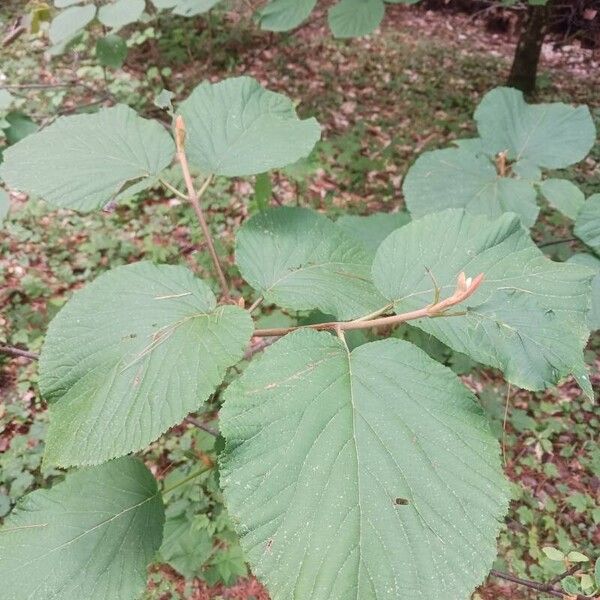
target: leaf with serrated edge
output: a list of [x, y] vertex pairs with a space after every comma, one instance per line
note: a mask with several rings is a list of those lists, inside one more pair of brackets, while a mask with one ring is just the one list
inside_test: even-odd
[[410, 215], [406, 212], [389, 213], [377, 212], [367, 216], [345, 215], [336, 220], [336, 225], [346, 232], [351, 237], [361, 242], [364, 248], [370, 253], [374, 254], [381, 243], [391, 232], [404, 225], [410, 222]]
[[331, 30], [334, 36], [340, 38], [358, 37], [366, 35], [375, 30], [381, 23], [385, 14], [385, 6], [382, 0], [339, 0], [339, 2], [330, 8], [328, 12], [328, 22]]
[[569, 258], [567, 262], [585, 266], [593, 270], [595, 275], [592, 281], [591, 290], [592, 295], [590, 311], [588, 315], [588, 323], [591, 330], [594, 331], [600, 329], [600, 259], [590, 254], [582, 253], [578, 253]]
[[326, 217], [306, 208], [282, 207], [263, 211], [246, 222], [238, 232], [236, 247], [236, 262], [245, 280], [269, 302], [294, 310], [307, 310], [318, 309], [341, 320], [356, 318], [371, 313], [385, 306], [386, 302], [375, 289], [371, 280], [370, 270], [372, 255], [364, 249], [361, 243], [352, 239]]
[[71, 6], [62, 11], [52, 20], [49, 30], [49, 37], [52, 44], [56, 45], [65, 44], [81, 32], [94, 18], [96, 14], [96, 6], [92, 5], [87, 5], [83, 6]]
[[382, 294], [394, 303], [396, 312], [400, 313], [425, 306], [433, 301], [434, 285], [425, 268], [429, 268], [441, 291], [441, 298], [451, 295], [455, 288], [458, 274], [464, 271], [468, 277], [484, 273], [485, 279], [477, 292], [450, 312], [467, 312], [458, 316], [418, 320], [411, 322], [454, 349], [480, 362], [503, 370], [508, 380], [525, 389], [538, 390], [555, 384], [561, 378], [583, 368], [582, 352], [589, 335], [586, 320], [590, 299], [590, 281], [594, 272], [584, 267], [549, 261], [534, 244], [515, 215], [506, 214], [493, 221], [458, 210], [447, 210], [413, 222], [391, 234], [381, 245], [373, 263], [374, 282]]
[[595, 142], [596, 131], [589, 109], [585, 106], [574, 107], [558, 102], [554, 103], [530, 105], [525, 102], [522, 92], [511, 88], [501, 87], [488, 92], [484, 97], [475, 112], [478, 131], [487, 151], [492, 154], [506, 152], [510, 160], [526, 160], [537, 166], [552, 169], [563, 168], [583, 160]]
[[496, 554], [496, 538], [508, 501], [508, 491], [500, 466], [498, 445], [476, 400], [451, 371], [408, 342], [393, 339], [365, 344], [349, 353], [341, 341], [329, 333], [301, 330], [274, 343], [226, 392], [220, 423], [226, 441], [221, 478], [228, 509], [241, 537], [242, 546], [256, 575], [265, 583], [273, 600], [297, 598], [304, 600], [396, 600], [400, 598], [425, 598], [429, 600], [466, 600], [473, 588], [484, 579]]
[[210, 288], [187, 269], [179, 266], [158, 266], [143, 262], [112, 269], [76, 293], [50, 324], [40, 359], [40, 390], [50, 405], [51, 420], [46, 445], [45, 463], [63, 466], [94, 464], [144, 448], [169, 428], [182, 421], [188, 413], [198, 410], [223, 380], [226, 369], [240, 360], [253, 330], [252, 320], [246, 311], [234, 306], [218, 306]]
[[37, 599], [42, 600], [130, 600], [139, 596], [145, 588], [147, 567], [161, 543], [164, 518], [163, 503], [154, 478], [141, 462], [133, 458], [123, 458], [92, 468], [86, 469], [67, 475], [65, 481], [45, 490], [34, 491], [20, 500], [0, 531], [0, 577], [3, 600]]
[[129, 184], [143, 185], [144, 181], [151, 185], [157, 175], [171, 163], [174, 155], [174, 144], [172, 138], [158, 122], [144, 119], [126, 105], [118, 105], [92, 114], [61, 117], [54, 124], [24, 139], [4, 152], [4, 161], [0, 166], [0, 175], [9, 186], [39, 196], [56, 206], [88, 211], [100, 208], [111, 200]]
[[403, 185], [403, 190], [407, 207], [414, 219], [425, 215], [449, 208], [462, 208], [470, 213], [496, 217], [506, 212], [514, 212], [520, 216], [524, 225], [530, 228], [535, 222], [540, 211], [536, 203], [536, 191], [531, 181], [498, 176], [494, 165], [488, 157], [474, 154], [462, 147], [427, 152], [420, 156], [408, 172]]
[[261, 173], [291, 164], [310, 153], [320, 137], [320, 127], [315, 118], [299, 120], [292, 101], [283, 95], [266, 90], [250, 77], [239, 77], [225, 80], [216, 84], [203, 83], [196, 87], [188, 99], [180, 105], [179, 112], [184, 118], [187, 132], [186, 149], [190, 163], [207, 174], [230, 176], [245, 176]]
[[560, 179], [547, 179], [540, 184], [540, 190], [542, 194], [551, 205], [563, 214], [571, 219], [575, 219], [585, 200], [583, 192], [574, 184], [568, 180]]
[[306, 20], [313, 10], [316, 4], [316, 0], [272, 0], [257, 12], [261, 28], [270, 31], [288, 31], [296, 27]]
[[587, 199], [583, 204], [578, 213], [575, 221], [574, 234], [578, 237], [586, 244], [592, 248], [596, 253], [600, 254], [600, 194], [594, 194]]
[[104, 25], [116, 31], [131, 23], [135, 22], [139, 20], [145, 8], [145, 4], [144, 0], [116, 0], [116, 1], [100, 7], [98, 13], [98, 20]]

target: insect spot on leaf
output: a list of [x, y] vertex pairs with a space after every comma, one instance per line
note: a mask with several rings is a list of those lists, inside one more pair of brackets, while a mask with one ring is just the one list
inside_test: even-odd
[[409, 503], [409, 501], [407, 499], [399, 497], [396, 497], [394, 501], [394, 504], [398, 506], [399, 505], [408, 505]]

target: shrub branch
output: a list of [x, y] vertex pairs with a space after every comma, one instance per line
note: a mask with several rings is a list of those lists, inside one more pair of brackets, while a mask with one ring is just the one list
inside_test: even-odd
[[211, 234], [200, 203], [200, 199], [210, 184], [212, 176], [207, 178], [198, 192], [195, 189], [193, 179], [191, 175], [185, 151], [184, 145], [186, 133], [185, 125], [182, 115], [176, 117], [175, 126], [175, 136], [177, 151], [177, 157], [182, 169], [184, 179], [188, 193], [188, 199], [196, 214], [205, 238], [211, 258], [215, 268], [222, 292], [223, 300], [230, 301], [229, 287], [214, 246]]
[[315, 324], [304, 326], [297, 326], [281, 328], [257, 329], [253, 335], [259, 337], [271, 337], [282, 336], [299, 329], [308, 328], [318, 330], [326, 330], [335, 332], [396, 325], [408, 321], [423, 318], [432, 317], [453, 316], [457, 313], [450, 314], [445, 311], [459, 304], [474, 294], [485, 278], [482, 272], [473, 279], [467, 279], [463, 271], [458, 275], [455, 291], [451, 296], [443, 300], [438, 300], [438, 293], [436, 289], [436, 301], [420, 309], [391, 316], [370, 318], [371, 316], [380, 314], [381, 311], [350, 321], [338, 321]]

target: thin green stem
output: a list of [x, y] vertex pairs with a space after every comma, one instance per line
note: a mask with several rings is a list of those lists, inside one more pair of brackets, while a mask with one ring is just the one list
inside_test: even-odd
[[163, 496], [170, 493], [201, 475], [211, 469], [213, 467], [204, 466], [203, 468], [195, 472], [188, 476], [166, 489], [161, 492]]
[[182, 199], [188, 201], [188, 197], [183, 193], [181, 192], [167, 181], [161, 178], [160, 177], [159, 181], [163, 186], [173, 193], [178, 196]]

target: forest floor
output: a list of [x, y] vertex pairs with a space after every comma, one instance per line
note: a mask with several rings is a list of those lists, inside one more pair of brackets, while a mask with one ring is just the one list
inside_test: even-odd
[[[42, 123], [58, 110], [69, 114], [79, 105], [107, 97], [131, 104], [149, 116], [168, 118], [151, 101], [164, 85], [182, 100], [199, 81], [246, 74], [298, 101], [301, 116], [316, 116], [324, 127], [323, 141], [301, 171], [274, 174], [273, 203], [302, 203], [332, 215], [402, 209], [401, 183], [405, 173], [418, 154], [474, 133], [473, 110], [485, 91], [505, 82], [516, 40], [510, 33], [492, 33], [468, 16], [391, 5], [381, 34], [347, 42], [332, 40], [320, 15], [291, 35], [278, 36], [254, 30], [233, 14], [227, 14], [201, 35], [189, 23], [136, 40], [124, 70], [106, 75], [83, 59], [46, 61], [43, 42], [24, 37], [10, 46], [0, 69], [11, 83], [45, 82], [50, 86], [73, 80], [79, 85], [33, 92], [23, 88], [24, 105]], [[537, 581], [548, 581], [562, 569], [542, 553], [544, 545], [579, 551], [596, 559], [600, 545], [600, 409], [584, 398], [572, 380], [540, 395], [508, 388], [496, 371], [483, 369], [443, 348], [433, 348], [479, 395], [502, 446], [505, 471], [514, 485], [510, 512], [498, 541], [499, 553], [495, 568]], [[50, 210], [43, 204], [13, 194], [11, 215], [0, 235], [0, 342], [39, 351], [47, 324], [73, 291], [109, 268], [143, 258], [168, 263], [183, 263], [207, 278], [209, 267], [189, 207], [156, 191], [141, 201], [129, 202], [109, 213], [85, 215]], [[47, 416], [37, 388], [36, 362], [0, 357], [0, 522], [20, 495], [61, 478], [61, 472], [40, 470]], [[255, 580], [241, 577], [246, 570], [235, 546], [214, 477], [208, 476], [170, 501], [195, 512], [215, 541], [215, 549], [207, 553], [203, 579], [186, 580], [167, 565], [152, 568], [147, 600], [229, 598], [267, 600], [266, 594]], [[589, 104], [600, 127], [600, 57], [574, 46], [557, 50], [545, 45], [537, 101], [562, 101]], [[253, 210], [254, 180], [231, 180], [218, 180], [207, 201], [219, 247], [231, 256], [233, 231]], [[187, 424], [174, 429], [175, 436], [155, 443], [143, 458], [159, 478], [185, 473], [185, 461], [215, 458], [214, 440]], [[544, 598], [521, 587], [491, 577], [473, 596], [479, 600]], [[600, 147], [596, 146], [589, 159], [565, 173], [588, 194], [600, 188]], [[570, 237], [569, 223], [546, 210], [532, 233], [539, 243]], [[600, 385], [599, 339], [591, 340], [587, 354], [595, 386]], [[547, 246], [549, 256], [564, 261], [577, 245], [577, 241]], [[206, 35], [212, 40], [211, 51], [206, 50]], [[230, 260], [230, 276], [238, 276]]]

